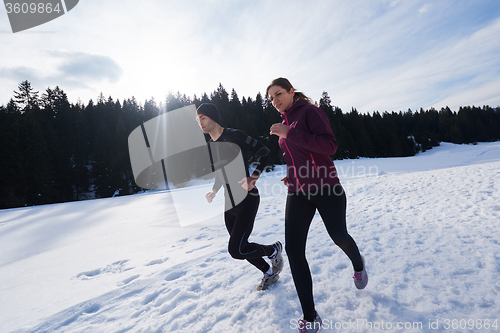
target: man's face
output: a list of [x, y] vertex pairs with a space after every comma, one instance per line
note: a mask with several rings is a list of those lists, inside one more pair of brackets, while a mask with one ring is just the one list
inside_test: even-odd
[[198, 124], [203, 132], [204, 133], [209, 133], [215, 128], [217, 123], [207, 116], [206, 116], [202, 114], [198, 114], [196, 118], [198, 123]]

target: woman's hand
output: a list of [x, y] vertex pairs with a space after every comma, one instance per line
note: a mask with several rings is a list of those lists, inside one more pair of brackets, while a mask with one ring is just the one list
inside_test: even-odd
[[276, 123], [272, 125], [270, 129], [270, 134], [272, 135], [276, 135], [280, 137], [282, 137], [286, 139], [289, 128], [285, 125], [281, 123]]
[[243, 178], [243, 179], [239, 181], [239, 182], [245, 190], [250, 191], [255, 187], [255, 184], [259, 176], [255, 175], [251, 175], [253, 176]]
[[285, 177], [280, 180], [283, 181], [284, 185], [287, 186], [288, 186], [288, 183], [286, 175]]
[[216, 192], [213, 190], [212, 190], [205, 195], [205, 196], [209, 204], [210, 203], [211, 203], [215, 197], [216, 196]]

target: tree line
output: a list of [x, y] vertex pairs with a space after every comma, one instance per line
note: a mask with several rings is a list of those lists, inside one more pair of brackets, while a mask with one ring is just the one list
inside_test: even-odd
[[[281, 118], [268, 99], [258, 93], [254, 99], [247, 97], [240, 98], [234, 89], [229, 94], [221, 83], [212, 93], [192, 98], [180, 93], [169, 93], [164, 100], [158, 103], [153, 99], [147, 100], [141, 105], [134, 97], [121, 101], [100, 94], [95, 102], [91, 99], [85, 106], [82, 102], [70, 103], [65, 92], [58, 87], [48, 88], [41, 94], [33, 89], [29, 81], [22, 81], [7, 105], [0, 105], [0, 209], [9, 208], [133, 194], [143, 190], [135, 184], [128, 152], [128, 135], [141, 124], [163, 113], [191, 104], [214, 103], [220, 109], [222, 126], [238, 128], [267, 145], [271, 151], [270, 166], [284, 163], [276, 136], [269, 136], [269, 128], [273, 123], [281, 122]], [[500, 108], [468, 106], [460, 107], [458, 111], [453, 111], [448, 108], [412, 111], [360, 113], [354, 108], [347, 112], [333, 105], [328, 93], [324, 91], [317, 105], [326, 112], [340, 147], [333, 158], [338, 159], [365, 157], [397, 157], [410, 156], [438, 145], [442, 141], [460, 144], [495, 141], [500, 140]]]

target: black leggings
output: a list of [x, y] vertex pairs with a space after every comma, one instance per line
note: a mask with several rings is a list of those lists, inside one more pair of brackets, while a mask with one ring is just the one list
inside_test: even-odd
[[285, 214], [285, 246], [294, 282], [304, 315], [304, 320], [313, 321], [316, 313], [314, 305], [312, 280], [310, 271], [305, 254], [307, 234], [312, 220], [317, 209], [332, 240], [344, 251], [351, 261], [355, 270], [360, 271], [364, 268], [357, 245], [347, 231], [346, 222], [346, 209], [347, 203], [345, 193], [340, 183], [332, 187], [326, 187], [317, 192], [296, 193], [288, 192]]
[[245, 199], [235, 207], [225, 211], [225, 224], [230, 236], [228, 247], [228, 251], [233, 258], [237, 259], [246, 260], [263, 272], [269, 271], [270, 266], [262, 257], [272, 255], [274, 251], [273, 245], [263, 245], [255, 243], [249, 243], [248, 239], [253, 229], [255, 217], [257, 213], [260, 201], [260, 197], [256, 188], [249, 192]]

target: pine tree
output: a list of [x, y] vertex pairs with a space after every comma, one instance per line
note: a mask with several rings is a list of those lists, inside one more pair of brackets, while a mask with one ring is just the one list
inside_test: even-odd
[[216, 105], [220, 113], [221, 119], [220, 118], [221, 123], [220, 125], [224, 127], [234, 127], [234, 125], [231, 125], [233, 120], [231, 116], [230, 109], [229, 96], [227, 92], [224, 88], [220, 82], [218, 89], [211, 94], [211, 103]]
[[232, 89], [231, 96], [229, 103], [228, 113], [227, 114], [228, 118], [226, 121], [229, 127], [237, 128], [242, 130], [248, 133], [248, 128], [244, 128], [248, 124], [241, 118], [245, 115], [242, 115], [242, 105], [236, 92], [234, 89]]
[[[96, 105], [91, 99], [86, 106], [79, 102], [71, 104], [63, 90], [58, 87], [48, 88], [41, 96], [32, 87], [30, 82], [22, 81], [8, 105], [0, 107], [0, 208], [6, 208], [83, 199], [92, 190], [96, 197], [111, 197], [117, 190], [124, 194], [132, 194], [141, 190], [135, 183], [128, 153], [128, 134], [142, 123], [163, 113], [189, 104], [214, 103], [221, 111], [221, 126], [239, 128], [266, 144], [271, 150], [270, 164], [284, 164], [277, 137], [269, 135], [269, 127], [275, 123], [281, 123], [282, 119], [267, 97], [257, 94], [256, 98], [244, 97], [240, 100], [234, 88], [229, 95], [221, 83], [209, 97], [206, 93], [192, 99], [179, 92], [175, 94], [169, 93], [159, 106], [153, 99], [146, 100], [143, 107], [133, 97], [120, 103], [110, 97], [106, 99], [102, 93], [98, 96]], [[366, 157], [401, 156], [414, 155], [420, 149], [424, 151], [444, 141], [463, 143], [500, 140], [500, 108], [469, 106], [461, 106], [457, 113], [446, 107], [438, 111], [432, 109], [415, 111], [360, 114], [355, 108], [346, 113], [334, 106], [327, 92], [323, 92], [318, 106], [325, 111], [339, 146], [334, 159]]]
[[447, 105], [439, 111], [438, 125], [440, 138], [439, 136], [439, 141], [451, 142], [451, 126], [454, 120], [452, 119], [456, 116], [455, 115], [450, 109]]
[[64, 91], [57, 86], [55, 89], [47, 88], [41, 99], [42, 113], [47, 123], [47, 130], [50, 155], [54, 164], [55, 175], [54, 184], [61, 196], [60, 201], [69, 201], [77, 199], [73, 181], [74, 173], [74, 159], [76, 142], [77, 124], [77, 115], [72, 108]]
[[38, 108], [39, 102], [38, 91], [34, 91], [29, 81], [25, 80], [18, 85], [18, 91], [14, 91], [14, 100], [16, 104], [18, 109], [23, 113], [27, 111], [32, 110]]

